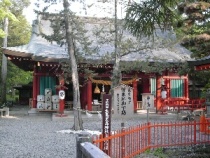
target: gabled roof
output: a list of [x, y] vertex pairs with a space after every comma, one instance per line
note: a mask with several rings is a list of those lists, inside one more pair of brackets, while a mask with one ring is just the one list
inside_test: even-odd
[[187, 61], [190, 63], [190, 64], [195, 66], [200, 65], [210, 64], [210, 56], [208, 56], [198, 59], [194, 60], [196, 59], [192, 60]]
[[13, 47], [10, 47], [4, 48], [4, 54], [7, 55], [21, 57], [26, 57], [30, 58], [35, 61], [55, 62], [56, 62], [60, 60], [68, 58], [68, 55], [66, 50], [62, 47], [55, 43], [51, 43], [49, 42], [45, 39], [38, 35], [39, 33], [37, 21], [34, 21], [34, 23], [32, 26], [32, 35], [29, 43], [25, 45]]
[[[37, 20], [33, 25], [33, 31], [30, 42], [27, 44], [22, 46], [12, 47], [3, 48], [4, 54], [10, 56], [22, 57], [26, 57], [30, 58], [35, 61], [53, 62], [57, 62], [63, 60], [68, 59], [69, 57], [67, 50], [64, 46], [61, 46], [53, 42], [49, 42], [41, 36], [38, 36], [39, 32], [39, 27], [40, 27], [44, 33], [50, 34], [51, 31], [49, 21], [41, 21], [41, 25], [38, 27]], [[147, 60], [152, 61], [159, 61], [164, 60], [167, 62], [181, 62], [191, 60], [191, 52], [186, 49], [179, 44], [177, 44], [170, 48], [155, 48], [155, 45], [152, 50], [142, 51], [142, 50], [137, 52], [133, 51], [133, 52], [123, 56], [121, 59], [123, 61], [134, 61], [138, 60], [143, 61]], [[92, 31], [99, 27], [104, 26], [108, 26], [110, 23], [110, 19], [102, 18], [91, 18], [81, 17], [82, 21], [85, 23], [85, 27], [87, 31], [88, 36], [93, 42], [92, 47], [98, 46], [98, 55], [89, 55], [85, 54], [83, 57], [87, 60], [98, 60], [103, 56], [108, 53], [114, 52], [114, 44], [102, 44], [97, 42], [97, 38], [93, 35]], [[152, 42], [145, 38], [140, 40], [134, 37], [126, 30], [124, 30], [124, 34], [127, 40], [131, 40], [137, 43], [143, 42], [147, 43]], [[169, 33], [164, 33], [159, 30], [157, 30], [156, 34], [165, 38], [169, 38]], [[174, 34], [173, 37], [174, 39]], [[113, 38], [114, 40], [114, 35]]]
[[198, 59], [194, 60], [196, 59], [192, 60], [190, 60], [188, 61], [189, 65], [194, 66], [194, 69], [198, 71], [201, 70], [210, 70], [210, 56], [206, 56], [206, 57]]

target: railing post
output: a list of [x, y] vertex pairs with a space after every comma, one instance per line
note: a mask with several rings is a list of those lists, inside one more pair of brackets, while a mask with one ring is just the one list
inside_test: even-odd
[[151, 137], [151, 126], [150, 128], [151, 123], [149, 122], [147, 123], [148, 133], [148, 143], [147, 141], [148, 145], [147, 145], [150, 149]]
[[[102, 151], [103, 149], [103, 142], [102, 140], [99, 144], [99, 147]], [[103, 137], [102, 133], [99, 137], [99, 139], [102, 139]]]
[[196, 145], [196, 120], [194, 120], [194, 145]]
[[[122, 135], [121, 140], [121, 158], [125, 157], [125, 135]], [[123, 121], [121, 124], [121, 133], [124, 134], [125, 130], [125, 126]]]
[[200, 132], [205, 132], [205, 116], [203, 112], [202, 113], [200, 117]]
[[77, 153], [76, 154], [76, 158], [82, 158], [83, 156], [83, 155], [80, 148], [80, 144], [84, 142], [91, 142], [92, 144], [92, 138], [88, 132], [83, 132], [79, 134], [76, 136], [76, 147]]

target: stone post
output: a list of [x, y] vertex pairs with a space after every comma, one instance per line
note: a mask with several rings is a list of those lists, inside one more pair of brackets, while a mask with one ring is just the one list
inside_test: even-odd
[[92, 144], [92, 138], [88, 132], [83, 132], [79, 134], [78, 134], [76, 138], [76, 148], [77, 152], [76, 150], [77, 154], [76, 152], [76, 158], [82, 158], [83, 156], [80, 148], [80, 144], [84, 142], [91, 142]]

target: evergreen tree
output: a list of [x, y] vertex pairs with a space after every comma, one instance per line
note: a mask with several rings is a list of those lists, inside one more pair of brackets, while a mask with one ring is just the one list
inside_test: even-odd
[[[26, 20], [22, 14], [22, 10], [29, 5], [29, 0], [20, 1], [12, 0], [11, 0], [10, 7], [8, 9], [13, 17], [11, 18], [10, 23], [8, 26], [8, 32], [7, 43], [6, 41], [7, 46], [16, 46], [25, 44], [29, 42], [31, 31], [31, 27], [27, 22]], [[1, 68], [5, 70], [1, 72], [4, 73], [0, 76], [2, 76], [1, 83], [2, 95], [1, 102], [5, 103], [6, 99], [6, 94], [9, 89], [13, 91], [12, 87], [18, 84], [25, 84], [31, 81], [32, 75], [31, 77], [31, 72], [25, 72], [17, 67], [9, 61], [7, 67], [7, 58], [3, 55], [2, 54], [3, 60], [1, 57], [3, 67], [2, 65]], [[3, 39], [0, 39], [0, 42], [3, 43]], [[15, 16], [15, 20], [11, 20], [14, 18]]]
[[[81, 105], [80, 100], [79, 81], [78, 70], [77, 66], [79, 61], [82, 60], [82, 55], [85, 56], [85, 53], [91, 52], [90, 49], [90, 42], [86, 36], [85, 33], [86, 31], [83, 24], [82, 20], [75, 16], [75, 12], [74, 14], [70, 9], [70, 4], [67, 0], [63, 0], [63, 9], [58, 13], [49, 13], [47, 9], [49, 9], [47, 7], [42, 10], [44, 11], [35, 11], [39, 14], [41, 14], [42, 18], [42, 19], [49, 20], [51, 24], [51, 28], [53, 29], [53, 33], [51, 35], [47, 35], [43, 32], [40, 32], [42, 36], [49, 41], [55, 41], [62, 46], [66, 46], [68, 51], [69, 59], [66, 61], [61, 62], [66, 64], [64, 65], [68, 65], [66, 69], [65, 69], [71, 77], [73, 85], [73, 99], [74, 121], [74, 125], [71, 129], [78, 130], [82, 130], [83, 128], [82, 120], [81, 115]], [[52, 3], [55, 4], [59, 1], [48, 1], [52, 4]]]
[[182, 44], [187, 48], [191, 50], [193, 53], [192, 57], [199, 58], [205, 57], [210, 55], [210, 30], [209, 32], [210, 22], [209, 20], [210, 16], [210, 1], [208, 0], [204, 1], [202, 0], [198, 0], [196, 1], [186, 1], [178, 5], [178, 10], [180, 14], [185, 15], [182, 20], [183, 21], [179, 21], [178, 25], [180, 29], [179, 31], [183, 33], [182, 34], [186, 35], [182, 41]]

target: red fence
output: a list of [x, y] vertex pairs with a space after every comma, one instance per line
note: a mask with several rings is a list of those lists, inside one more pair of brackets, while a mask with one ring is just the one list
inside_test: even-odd
[[191, 99], [187, 100], [186, 98], [171, 98], [169, 99], [164, 99], [162, 102], [162, 104], [159, 110], [159, 111], [163, 112], [167, 111], [168, 108], [172, 110], [178, 110], [176, 111], [180, 112], [180, 110], [188, 110], [193, 111], [199, 109], [207, 110], [206, 109], [205, 99]]
[[[135, 127], [124, 128], [121, 130], [116, 131], [108, 137], [104, 138], [101, 136], [95, 136], [93, 139], [93, 143], [106, 153], [113, 158], [130, 158], [142, 153], [148, 149], [163, 147], [168, 147], [185, 146], [199, 144], [205, 144], [210, 143], [210, 138], [209, 129], [207, 128], [204, 129], [203, 132], [200, 132], [200, 126], [210, 127], [210, 123], [208, 122], [204, 123], [200, 123], [195, 121], [189, 122], [179, 121], [181, 122], [170, 122], [164, 123], [166, 122], [156, 123], [147, 123], [139, 125]], [[104, 146], [105, 141], [108, 146], [105, 150]]]

